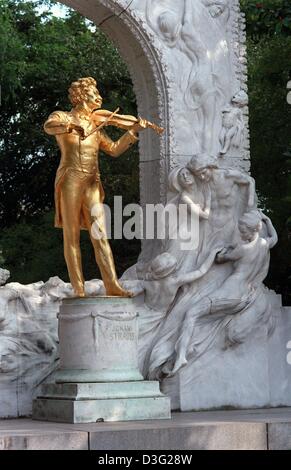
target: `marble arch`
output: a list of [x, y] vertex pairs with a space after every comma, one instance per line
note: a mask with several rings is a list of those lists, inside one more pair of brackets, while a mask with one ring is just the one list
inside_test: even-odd
[[[165, 133], [160, 137], [151, 132], [142, 133], [140, 137], [140, 193], [142, 205], [164, 203], [168, 193], [168, 173], [174, 166], [186, 164], [195, 153], [206, 153], [216, 156], [221, 153], [220, 164], [225, 167], [234, 166], [249, 172], [249, 147], [246, 50], [245, 43], [245, 20], [240, 11], [239, 0], [134, 0], [61, 0], [60, 2], [76, 10], [99, 26], [118, 48], [130, 71], [137, 99], [139, 115], [157, 123], [165, 129]], [[143, 241], [143, 257], [148, 259], [155, 250], [155, 243]]]

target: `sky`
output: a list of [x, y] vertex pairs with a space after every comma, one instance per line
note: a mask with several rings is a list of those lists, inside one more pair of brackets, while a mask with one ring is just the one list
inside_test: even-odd
[[[62, 4], [58, 2], [55, 3], [57, 4], [49, 9], [55, 16], [63, 18], [65, 17], [67, 12], [69, 9], [69, 8]], [[86, 19], [88, 28], [93, 32], [96, 31], [96, 27], [93, 23]], [[49, 8], [47, 6], [43, 6], [38, 8], [39, 12], [41, 13]], [[38, 1], [36, 0], [28, 0], [35, 3]]]
[[[56, 16], [61, 17], [65, 17], [66, 13], [66, 7], [63, 5], [59, 3], [58, 3], [49, 10]], [[46, 8], [48, 7], [43, 6], [45, 7], [40, 7], [39, 10], [41, 12], [48, 9]], [[36, 2], [36, 0], [31, 0], [32, 2]]]

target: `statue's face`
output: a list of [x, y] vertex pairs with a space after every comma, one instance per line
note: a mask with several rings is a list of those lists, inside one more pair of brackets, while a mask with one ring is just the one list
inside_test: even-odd
[[88, 91], [87, 94], [86, 99], [86, 103], [89, 108], [93, 110], [101, 108], [103, 100], [97, 88], [92, 86]]
[[159, 16], [158, 21], [159, 26], [160, 30], [166, 39], [171, 41], [175, 40], [179, 32], [179, 17], [178, 19], [174, 12], [169, 11], [165, 11]]
[[194, 184], [195, 180], [194, 181], [194, 177], [191, 173], [187, 168], [183, 168], [180, 172], [179, 174], [179, 178], [181, 186], [184, 187], [190, 186]]
[[10, 276], [10, 272], [9, 271], [4, 269], [0, 269], [0, 285], [4, 285], [6, 283]]
[[246, 242], [249, 242], [253, 240], [257, 232], [254, 230], [250, 229], [247, 225], [243, 223], [239, 223], [239, 226], [238, 226], [242, 240]]
[[214, 0], [214, 1], [209, 3], [209, 11], [212, 17], [215, 18], [216, 18], [223, 14], [226, 9], [228, 5], [229, 0]]
[[1, 339], [0, 352], [0, 374], [3, 373], [9, 373], [15, 371], [19, 366], [19, 356], [17, 355], [18, 349], [17, 345], [12, 343], [14, 342], [10, 340], [12, 339], [7, 338], [5, 339], [5, 336], [2, 341]]
[[209, 182], [211, 179], [212, 173], [212, 169], [210, 168], [202, 168], [204, 169], [199, 169], [196, 173], [196, 174], [201, 181], [205, 182]]
[[212, 5], [209, 9], [210, 13], [213, 18], [219, 17], [223, 12], [223, 11], [222, 7], [214, 4], [215, 5]]

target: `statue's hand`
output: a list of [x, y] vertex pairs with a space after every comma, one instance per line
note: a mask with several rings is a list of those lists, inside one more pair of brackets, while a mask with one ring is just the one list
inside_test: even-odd
[[215, 258], [215, 262], [218, 264], [220, 264], [224, 263], [224, 257], [227, 253], [228, 252], [228, 248], [226, 247], [222, 249], [218, 252], [217, 253]]
[[69, 132], [76, 131], [79, 135], [81, 139], [85, 139], [86, 137], [85, 131], [83, 127], [75, 124], [70, 124], [69, 127]]
[[136, 124], [135, 123], [131, 129], [132, 131], [137, 133], [147, 128], [148, 127], [147, 122], [145, 119], [139, 118], [138, 122]]

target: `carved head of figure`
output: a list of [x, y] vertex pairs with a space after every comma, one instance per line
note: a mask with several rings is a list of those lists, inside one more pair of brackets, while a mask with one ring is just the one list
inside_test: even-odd
[[229, 5], [229, 0], [204, 0], [203, 3], [209, 8], [209, 12], [212, 17], [215, 18], [221, 16], [228, 7]]
[[149, 270], [147, 277], [147, 279], [156, 279], [156, 280], [164, 278], [170, 275], [175, 271], [177, 266], [177, 262], [176, 258], [171, 255], [170, 253], [166, 252], [158, 256], [152, 261], [150, 265]]
[[159, 16], [158, 20], [158, 24], [160, 31], [166, 40], [170, 43], [172, 43], [176, 41], [179, 35], [181, 27], [181, 24], [175, 13], [171, 11], [165, 11]]
[[42, 295], [46, 295], [54, 301], [55, 300], [59, 300], [65, 297], [67, 297], [71, 290], [69, 285], [67, 284], [58, 277], [56, 276], [57, 277], [52, 277], [46, 282], [41, 286], [41, 293]]
[[4, 269], [1, 269], [0, 267], [0, 286], [5, 285], [10, 276], [10, 272], [8, 270]]
[[258, 210], [253, 210], [246, 213], [239, 219], [238, 226], [242, 241], [249, 242], [253, 241], [262, 228], [262, 216]]
[[5, 335], [1, 338], [0, 351], [0, 374], [5, 374], [15, 372], [19, 367], [19, 354], [20, 346], [17, 339], [13, 338], [5, 337]]
[[98, 109], [102, 106], [102, 98], [97, 88], [97, 83], [95, 79], [91, 77], [82, 78], [72, 83], [69, 92], [69, 99], [73, 106], [74, 107], [80, 106], [89, 108], [92, 111]]
[[218, 166], [215, 158], [212, 157], [205, 154], [198, 154], [193, 156], [187, 166], [191, 173], [198, 177], [201, 181], [205, 182], [209, 182], [212, 177], [212, 173], [214, 169], [218, 168]]
[[194, 176], [193, 175], [188, 168], [185, 167], [181, 169], [178, 174], [178, 182], [182, 189], [186, 189], [190, 187], [192, 187], [195, 182]]
[[231, 99], [233, 105], [239, 108], [242, 108], [248, 105], [248, 97], [247, 93], [243, 90], [240, 90], [233, 96], [232, 101]]

